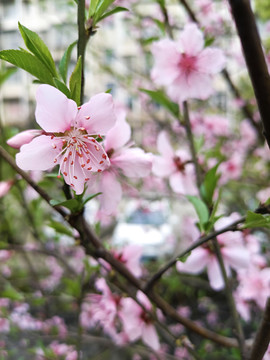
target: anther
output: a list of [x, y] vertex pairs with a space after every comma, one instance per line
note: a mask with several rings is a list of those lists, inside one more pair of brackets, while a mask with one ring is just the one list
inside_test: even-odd
[[99, 164], [103, 164], [105, 162], [103, 160], [99, 162]]
[[97, 172], [102, 172], [102, 170], [100, 169], [98, 169]]
[[105, 159], [107, 158], [106, 154], [102, 154], [102, 158]]
[[101, 149], [96, 145], [95, 147], [96, 151], [99, 151]]
[[60, 179], [61, 177], [61, 175], [57, 175], [57, 178]]
[[85, 182], [86, 181], [90, 180], [90, 178], [85, 178]]
[[87, 165], [88, 163], [89, 165], [90, 159], [87, 159], [86, 163], [87, 161]]
[[63, 172], [64, 176], [67, 176], [67, 173], [65, 172]]
[[84, 168], [85, 166], [85, 164], [82, 164], [81, 167]]
[[77, 179], [77, 176], [74, 175], [74, 178]]
[[73, 165], [74, 163], [74, 161], [72, 161], [70, 165]]
[[67, 161], [67, 157], [65, 157], [64, 160], [65, 163]]
[[54, 149], [56, 149], [56, 146], [53, 142], [52, 147]]
[[85, 116], [85, 119], [88, 120], [90, 119], [90, 116]]
[[93, 168], [91, 167], [87, 168], [87, 170], [89, 171]]
[[76, 109], [80, 110], [81, 108], [81, 106], [80, 106]]

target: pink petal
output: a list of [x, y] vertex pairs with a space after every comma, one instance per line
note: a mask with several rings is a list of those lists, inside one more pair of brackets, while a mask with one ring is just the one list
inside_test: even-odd
[[189, 55], [196, 56], [203, 49], [204, 45], [204, 38], [203, 33], [199, 30], [197, 25], [193, 23], [186, 25], [180, 36], [179, 42], [182, 47], [182, 51], [187, 54]]
[[125, 176], [130, 177], [144, 177], [149, 175], [151, 171], [152, 165], [152, 157], [150, 154], [146, 154], [142, 149], [136, 148], [130, 148], [128, 149], [124, 149], [120, 153], [116, 155], [111, 158], [111, 163], [116, 167], [120, 168]]
[[165, 39], [160, 41], [153, 43], [152, 49], [151, 49], [154, 56], [155, 63], [153, 68], [151, 72], [151, 76], [154, 82], [160, 85], [169, 85], [178, 75], [178, 64], [180, 56], [180, 53], [177, 51], [175, 42], [169, 39]]
[[185, 173], [182, 173], [178, 171], [178, 172], [171, 175], [169, 180], [171, 188], [172, 188], [174, 192], [181, 194], [197, 195], [198, 191], [196, 185], [194, 173], [193, 171], [188, 173], [185, 170]]
[[112, 172], [108, 171], [106, 171], [101, 174], [100, 190], [102, 193], [99, 197], [99, 199], [101, 203], [101, 210], [107, 214], [111, 214], [115, 212], [121, 200], [122, 196], [122, 189], [120, 184], [117, 180], [116, 176]]
[[136, 296], [138, 300], [147, 310], [151, 310], [152, 308], [151, 302], [150, 301], [146, 295], [141, 291], [140, 290], [138, 291]]
[[226, 60], [222, 50], [215, 48], [205, 48], [198, 57], [197, 63], [198, 71], [204, 73], [211, 74], [215, 74], [219, 72], [224, 68]]
[[208, 263], [207, 271], [210, 284], [211, 287], [215, 290], [220, 290], [224, 288], [224, 282], [222, 274], [218, 263], [215, 257], [213, 255], [212, 258], [209, 264]]
[[202, 73], [196, 72], [192, 72], [188, 77], [189, 90], [190, 92], [189, 97], [193, 98], [197, 98], [203, 100], [207, 99], [213, 92], [212, 84], [212, 80], [210, 76]]
[[14, 182], [13, 180], [9, 180], [7, 181], [0, 181], [0, 198], [4, 196], [8, 193]]
[[115, 116], [113, 99], [111, 95], [107, 93], [101, 93], [92, 97], [88, 102], [83, 105], [78, 113], [76, 120], [79, 126], [85, 128], [90, 135], [105, 135], [115, 124], [116, 120], [116, 116]]
[[158, 136], [157, 141], [157, 149], [161, 155], [165, 158], [170, 159], [174, 157], [174, 151], [170, 143], [168, 135], [165, 131], [161, 131]]
[[37, 105], [35, 114], [37, 123], [47, 132], [61, 132], [63, 133], [71, 127], [78, 111], [76, 103], [72, 100], [67, 98], [64, 94], [57, 89], [49, 85], [44, 84], [38, 87], [36, 95]]
[[[53, 141], [52, 141], [50, 136], [41, 135], [35, 138], [28, 144], [23, 145], [20, 150], [20, 151], [16, 156], [16, 162], [19, 167], [24, 170], [47, 170], [55, 166], [54, 160], [57, 155], [61, 150], [62, 146], [62, 141], [57, 141], [56, 137]], [[55, 144], [56, 148], [53, 148], [52, 144]]]
[[225, 261], [232, 267], [237, 270], [237, 269], [242, 268], [248, 268], [251, 258], [250, 260], [250, 255], [249, 251], [242, 246], [236, 246], [226, 247], [226, 246], [221, 249]]
[[106, 151], [108, 151], [112, 149], [117, 149], [123, 147], [129, 140], [131, 136], [131, 130], [130, 125], [126, 122], [125, 117], [126, 114], [125, 111], [120, 111], [117, 115], [117, 119], [115, 124], [114, 127], [109, 130], [106, 136], [105, 143], [105, 147]]
[[167, 177], [171, 175], [172, 173], [176, 171], [175, 165], [172, 159], [165, 158], [160, 156], [153, 156], [153, 162], [152, 171], [154, 175], [161, 177]]
[[160, 347], [159, 339], [155, 328], [152, 324], [145, 324], [143, 328], [142, 337], [142, 341], [147, 345], [153, 349], [153, 350], [158, 351]]
[[42, 134], [43, 130], [31, 129], [19, 133], [12, 137], [7, 141], [7, 144], [12, 147], [18, 149], [23, 145], [29, 143], [35, 137]]
[[204, 269], [208, 263], [210, 259], [209, 251], [203, 248], [195, 248], [191, 253], [191, 254], [184, 263], [180, 261], [177, 262], [176, 265], [177, 270], [181, 272], [185, 272], [195, 274], [201, 273]]

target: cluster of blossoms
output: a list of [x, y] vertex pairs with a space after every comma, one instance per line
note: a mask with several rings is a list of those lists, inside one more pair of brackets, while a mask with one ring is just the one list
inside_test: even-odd
[[135, 341], [141, 338], [143, 342], [154, 350], [158, 350], [160, 346], [158, 336], [154, 326], [153, 321], [146, 311], [152, 311], [152, 305], [146, 296], [140, 291], [137, 294], [137, 300], [144, 306], [145, 310], [144, 310], [138, 305], [136, 301], [128, 297], [123, 297], [117, 294], [112, 293], [104, 278], [101, 278], [96, 281], [96, 289], [102, 293], [100, 294], [89, 294], [86, 300], [83, 304], [81, 316], [81, 326], [87, 329], [93, 328], [99, 325], [103, 330], [107, 334], [113, 339], [115, 343], [121, 345]]
[[[107, 213], [112, 213], [122, 196], [122, 190], [116, 176], [120, 172], [129, 177], [144, 177], [150, 173], [152, 164], [151, 157], [139, 148], [129, 148], [133, 143], [129, 143], [131, 132], [130, 127], [125, 120], [125, 115], [121, 111], [116, 117], [112, 96], [106, 93], [97, 94], [79, 108], [74, 101], [68, 98], [57, 89], [49, 85], [40, 85], [36, 95], [37, 105], [35, 114], [37, 122], [43, 130], [25, 130], [7, 141], [10, 146], [21, 149], [16, 156], [17, 165], [24, 170], [49, 170], [59, 164], [59, 177], [61, 172], [66, 183], [72, 187], [77, 194], [82, 194], [87, 183], [91, 189], [92, 183], [96, 190], [102, 192], [102, 208]], [[103, 176], [98, 179], [92, 175], [103, 172]], [[108, 136], [102, 145], [104, 135]]]

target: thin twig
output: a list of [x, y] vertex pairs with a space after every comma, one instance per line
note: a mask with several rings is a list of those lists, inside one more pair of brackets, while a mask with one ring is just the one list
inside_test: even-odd
[[222, 275], [223, 280], [225, 285], [225, 290], [233, 321], [235, 328], [235, 330], [239, 345], [239, 347], [241, 354], [242, 360], [247, 360], [247, 356], [245, 344], [245, 339], [238, 312], [237, 311], [235, 301], [232, 292], [232, 287], [226, 272], [225, 266], [222, 254], [220, 249], [220, 245], [215, 237], [212, 241], [213, 248], [217, 258], [218, 262]]
[[249, 0], [229, 0], [233, 17], [235, 21], [239, 37], [241, 42], [244, 55], [257, 102], [264, 128], [264, 134], [270, 147], [270, 122], [269, 118], [270, 110], [270, 78], [257, 27], [254, 15]]
[[182, 252], [171, 259], [156, 272], [147, 283], [145, 287], [147, 290], [151, 289], [154, 285], [163, 275], [166, 272], [173, 266], [174, 266], [176, 262], [188, 254], [193, 250], [204, 244], [210, 240], [214, 239], [217, 236], [223, 233], [230, 231], [236, 231], [237, 229], [237, 225], [245, 221], [246, 217], [241, 217], [241, 218], [227, 226], [217, 231], [215, 231], [205, 236], [201, 237], [190, 246]]
[[194, 140], [192, 132], [189, 114], [188, 104], [185, 100], [183, 104], [184, 110], [184, 124], [187, 135], [189, 145], [193, 163], [195, 168], [196, 181], [198, 190], [199, 190], [202, 182], [202, 178], [200, 166], [199, 165], [195, 147]]
[[251, 349], [251, 354], [249, 360], [262, 360], [267, 349], [269, 345], [270, 339], [270, 297], [268, 297], [266, 304], [265, 310], [258, 330]]

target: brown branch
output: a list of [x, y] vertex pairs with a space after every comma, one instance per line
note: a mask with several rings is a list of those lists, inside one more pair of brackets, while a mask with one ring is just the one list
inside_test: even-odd
[[251, 354], [249, 360], [262, 360], [265, 353], [269, 345], [270, 339], [270, 297], [268, 297], [264, 313], [258, 330], [251, 349]]
[[254, 91], [264, 128], [264, 134], [270, 147], [270, 122], [269, 118], [270, 110], [270, 79], [262, 47], [253, 12], [249, 0], [229, 0], [233, 16], [241, 43], [248, 70]]
[[154, 304], [163, 311], [164, 314], [179, 322], [192, 331], [206, 338], [226, 347], [237, 347], [237, 343], [236, 339], [225, 337], [207, 329], [186, 318], [182, 317], [178, 312], [158, 295], [154, 293], [152, 289], [146, 291], [139, 280], [128, 270], [124, 264], [120, 262], [109, 252], [105, 248], [99, 239], [86, 222], [82, 213], [78, 214], [72, 214], [68, 215], [60, 206], [52, 206], [50, 203], [50, 196], [32, 180], [29, 175], [19, 168], [18, 167], [12, 157], [0, 146], [0, 156], [4, 158], [10, 165], [15, 170], [27, 181], [30, 186], [34, 188], [49, 205], [54, 209], [75, 229], [79, 232], [81, 239], [81, 245], [84, 247], [86, 254], [92, 256], [97, 259], [101, 258], [109, 263], [115, 271], [116, 271], [130, 283], [135, 289], [140, 290], [145, 293]]
[[237, 225], [245, 221], [245, 217], [243, 217], [225, 227], [217, 231], [215, 231], [205, 236], [201, 237], [189, 247], [185, 250], [171, 259], [156, 272], [147, 283], [145, 287], [146, 290], [150, 290], [154, 285], [163, 275], [166, 272], [173, 266], [174, 266], [176, 262], [198, 247], [213, 239], [217, 236], [228, 231], [236, 231], [237, 229]]

